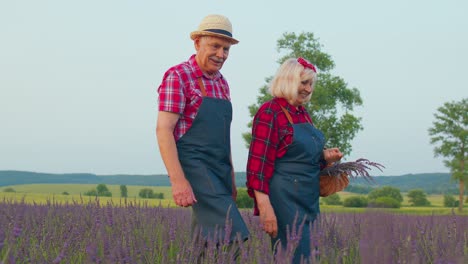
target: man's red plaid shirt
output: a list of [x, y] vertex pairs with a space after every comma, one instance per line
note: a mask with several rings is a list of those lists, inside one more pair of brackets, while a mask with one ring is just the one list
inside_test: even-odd
[[197, 79], [201, 77], [208, 97], [230, 100], [230, 92], [228, 84], [220, 72], [218, 72], [212, 76], [205, 76], [196, 62], [195, 55], [192, 55], [189, 60], [168, 69], [164, 75], [162, 82], [158, 89], [159, 97], [159, 111], [171, 112], [181, 114], [174, 130], [174, 137], [176, 141], [182, 137], [188, 130], [191, 126], [195, 118], [202, 101], [202, 95]]

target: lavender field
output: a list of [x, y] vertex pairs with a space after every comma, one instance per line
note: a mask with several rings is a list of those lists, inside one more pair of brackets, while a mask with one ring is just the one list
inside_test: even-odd
[[[98, 199], [95, 203], [85, 204], [76, 202], [63, 205], [52, 201], [42, 205], [4, 200], [0, 203], [0, 263], [197, 263], [252, 263], [288, 263], [294, 246], [278, 252], [275, 259], [271, 253], [270, 240], [259, 227], [258, 217], [253, 217], [250, 211], [242, 212], [251, 232], [251, 239], [239, 245], [237, 261], [233, 261], [235, 248], [223, 243], [217, 246], [213, 243], [202, 244], [192, 239], [190, 233], [190, 208], [177, 208], [155, 207], [124, 200], [119, 204], [100, 204]], [[313, 263], [468, 263], [468, 217], [456, 215], [443, 216], [439, 215], [422, 216], [393, 214], [380, 211], [369, 211], [364, 213], [324, 213], [313, 228], [312, 238], [315, 253], [308, 262]], [[298, 236], [293, 231], [290, 238], [293, 246]]]

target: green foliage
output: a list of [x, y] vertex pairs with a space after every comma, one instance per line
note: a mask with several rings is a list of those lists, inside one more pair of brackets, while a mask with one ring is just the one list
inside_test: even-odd
[[411, 190], [407, 195], [409, 199], [409, 203], [413, 206], [427, 206], [431, 205], [427, 197], [426, 193], [424, 193], [424, 191], [420, 189], [413, 189], [415, 190]]
[[98, 184], [96, 188], [96, 189], [99, 195], [100, 194], [101, 194], [109, 191], [108, 187], [104, 184]]
[[468, 140], [468, 98], [465, 98], [460, 101], [446, 102], [443, 106], [438, 108], [438, 112], [434, 114], [435, 120], [432, 127], [428, 131], [431, 138], [431, 144], [435, 145], [434, 152], [435, 156], [441, 156], [445, 158], [444, 162], [445, 166], [451, 170], [453, 179], [459, 182], [459, 211], [462, 211], [463, 205], [463, 195], [465, 186], [468, 180], [468, 169], [466, 165], [468, 160], [467, 156]]
[[352, 196], [344, 199], [343, 206], [346, 207], [356, 207], [358, 208], [367, 207], [368, 203], [368, 201], [366, 197], [364, 196]]
[[372, 187], [363, 185], [351, 184], [349, 184], [344, 190], [344, 191], [354, 193], [363, 194], [367, 194], [371, 192], [372, 191]]
[[444, 195], [444, 197], [443, 201], [444, 207], [454, 207], [458, 206], [456, 204], [456, 199], [451, 195], [448, 194]]
[[98, 184], [96, 188], [88, 191], [83, 194], [86, 196], [93, 196], [108, 197], [112, 197], [112, 193], [110, 192], [105, 184]]
[[121, 197], [128, 197], [128, 190], [126, 185], [120, 185], [120, 189]]
[[254, 200], [248, 195], [247, 191], [243, 189], [239, 189], [236, 199], [236, 204], [238, 208], [253, 208], [254, 204]]
[[96, 190], [97, 189], [91, 189], [91, 190], [84, 192], [84, 194], [82, 195], [89, 196], [98, 196], [98, 194]]
[[9, 187], [8, 187], [4, 189], [3, 192], [16, 192], [13, 188]]
[[340, 199], [340, 196], [336, 193], [329, 196], [322, 198], [321, 198], [324, 203], [328, 205], [341, 205], [342, 203]]
[[403, 197], [399, 189], [394, 187], [388, 186], [382, 186], [384, 187], [377, 188], [371, 191], [368, 195], [369, 201], [373, 201], [380, 197], [389, 197], [394, 199], [400, 203], [404, 202], [403, 201]]
[[156, 193], [152, 190], [154, 189], [146, 188], [144, 188], [139, 191], [139, 197], [143, 198], [154, 199], [164, 199], [164, 194], [162, 193]]
[[[362, 130], [361, 119], [351, 114], [354, 107], [362, 105], [362, 100], [359, 91], [355, 88], [349, 88], [347, 84], [342, 78], [332, 75], [330, 72], [335, 66], [331, 56], [321, 50], [322, 46], [312, 33], [303, 32], [297, 35], [294, 33], [284, 33], [277, 43], [278, 52], [283, 55], [278, 62], [280, 64], [290, 57], [303, 57], [315, 64], [320, 71], [311, 101], [305, 105], [315, 124], [327, 137], [327, 146], [338, 147], [346, 156], [352, 151], [351, 142], [354, 138], [359, 130]], [[272, 98], [268, 90], [268, 85], [264, 85], [259, 89], [260, 94], [257, 98], [256, 104], [249, 106], [250, 116], [254, 117], [259, 108], [263, 103]], [[242, 134], [247, 146], [249, 146], [251, 138], [251, 132]], [[272, 77], [269, 77], [265, 79], [268, 84]], [[247, 126], [252, 128], [252, 121]]]
[[392, 197], [378, 197], [374, 200], [373, 200], [369, 203], [369, 207], [378, 208], [400, 208], [401, 206], [401, 202], [398, 201]]
[[63, 195], [68, 195], [70, 194], [66, 191], [62, 192]]

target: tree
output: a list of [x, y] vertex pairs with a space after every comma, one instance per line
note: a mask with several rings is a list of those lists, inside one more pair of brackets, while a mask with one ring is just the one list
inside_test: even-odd
[[451, 195], [449, 194], [445, 194], [444, 197], [443, 203], [445, 207], [455, 207], [456, 202], [455, 198]]
[[[290, 57], [303, 57], [315, 64], [319, 71], [319, 77], [315, 87], [311, 101], [305, 105], [315, 124], [326, 136], [327, 140], [326, 145], [332, 147], [339, 147], [342, 153], [346, 155], [351, 152], [351, 141], [355, 136], [358, 131], [362, 129], [361, 119], [351, 114], [351, 112], [355, 106], [362, 105], [362, 101], [359, 91], [355, 88], [348, 88], [347, 84], [342, 78], [332, 75], [330, 72], [335, 66], [331, 56], [321, 50], [322, 46], [312, 33], [301, 33], [297, 35], [294, 33], [284, 33], [277, 43], [277, 51], [285, 55], [278, 60], [280, 64]], [[249, 106], [250, 116], [254, 117], [259, 108], [263, 103], [272, 98], [268, 91], [268, 85], [265, 85], [260, 88], [260, 93], [255, 104]], [[251, 132], [242, 134], [248, 148], [251, 140]], [[268, 77], [265, 82], [269, 83], [272, 77]], [[248, 127], [252, 128], [252, 122], [249, 122]]]
[[159, 199], [164, 199], [164, 194], [162, 193], [154, 193], [154, 191], [152, 189], [148, 188], [144, 188], [139, 191], [139, 197], [143, 198], [147, 198], [152, 199], [152, 198]]
[[88, 196], [98, 196], [98, 194], [96, 190], [94, 189], [92, 189], [83, 193], [85, 194], [83, 195]]
[[378, 197], [370, 202], [368, 206], [368, 207], [381, 208], [400, 208], [401, 204], [402, 203], [396, 200], [396, 199], [392, 197], [382, 196], [383, 197]]
[[341, 205], [342, 203], [340, 199], [340, 196], [336, 193], [329, 196], [322, 198], [324, 203], [328, 205]]
[[344, 199], [343, 206], [346, 207], [359, 207], [359, 208], [363, 207], [367, 207], [368, 203], [368, 199], [366, 197], [362, 196], [351, 196]]
[[128, 193], [127, 186], [125, 185], [120, 185], [121, 198], [122, 197], [128, 197]]
[[142, 188], [144, 189], [140, 189], [139, 193], [139, 197], [144, 198], [152, 198], [154, 194], [154, 191], [152, 189], [148, 188]]
[[399, 189], [394, 187], [388, 186], [382, 186], [384, 187], [377, 188], [371, 191], [368, 195], [369, 200], [373, 201], [380, 197], [389, 197], [394, 199], [400, 203], [403, 202], [403, 197]]
[[426, 194], [423, 190], [419, 189], [413, 189], [415, 190], [410, 190], [407, 195], [409, 199], [409, 203], [413, 206], [429, 206], [430, 204], [429, 200], [427, 198]]
[[105, 184], [98, 184], [96, 188], [97, 194], [97, 196], [101, 196], [110, 197], [112, 196], [112, 193], [110, 192]]
[[459, 204], [458, 208], [460, 212], [463, 210], [463, 198], [465, 185], [468, 185], [468, 170], [465, 165], [467, 161], [468, 129], [468, 98], [465, 98], [458, 102], [446, 102], [443, 106], [438, 108], [438, 112], [434, 114], [436, 121], [433, 122], [433, 125], [428, 131], [431, 138], [430, 142], [435, 145], [434, 152], [435, 157], [440, 156], [446, 158], [444, 161], [445, 166], [449, 168], [452, 174], [452, 180], [458, 181], [459, 185]]

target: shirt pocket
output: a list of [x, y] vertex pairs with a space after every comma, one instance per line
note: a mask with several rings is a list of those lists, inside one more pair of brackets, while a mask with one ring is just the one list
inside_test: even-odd
[[279, 151], [283, 151], [292, 143], [293, 135], [293, 130], [292, 126], [288, 124], [289, 125], [280, 126], [278, 132], [278, 144], [279, 148], [278, 149]]
[[189, 82], [185, 91], [186, 105], [188, 105], [191, 107], [197, 107], [201, 104], [202, 96], [201, 90], [199, 89], [197, 84], [194, 82]]

